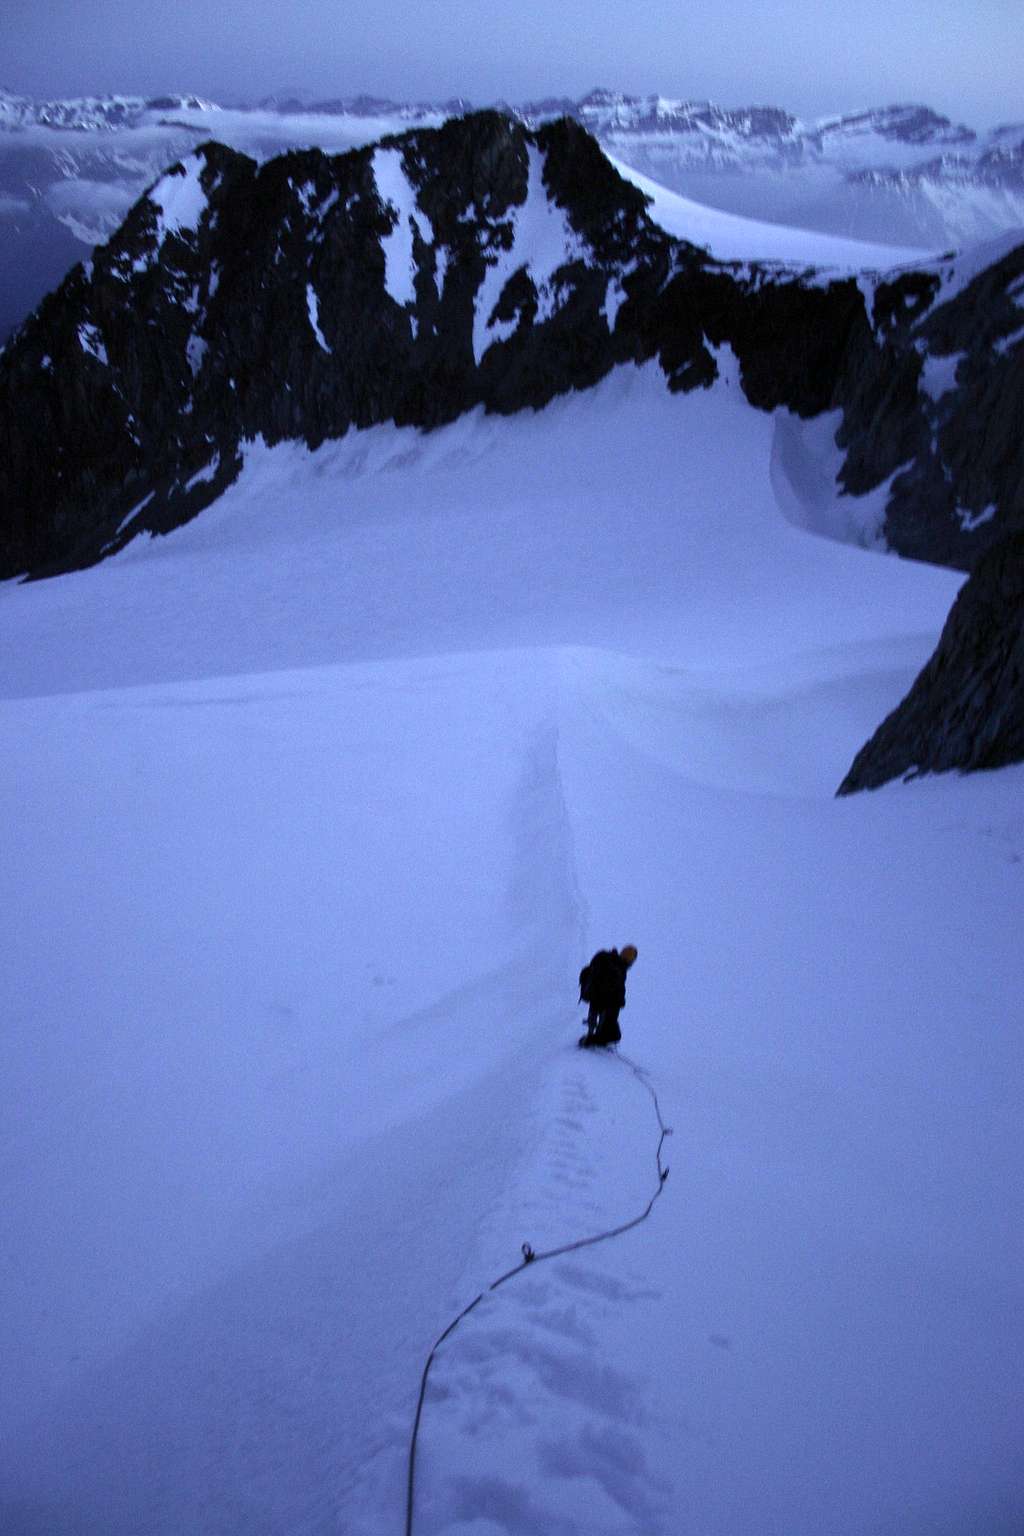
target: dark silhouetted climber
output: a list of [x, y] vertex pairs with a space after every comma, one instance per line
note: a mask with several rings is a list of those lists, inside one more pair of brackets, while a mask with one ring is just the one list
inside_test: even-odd
[[580, 973], [580, 1000], [588, 1003], [587, 1034], [578, 1041], [581, 1047], [605, 1046], [617, 1043], [621, 1038], [618, 1020], [619, 1012], [625, 1005], [625, 983], [627, 972], [638, 956], [636, 946], [629, 944], [618, 950], [599, 950]]

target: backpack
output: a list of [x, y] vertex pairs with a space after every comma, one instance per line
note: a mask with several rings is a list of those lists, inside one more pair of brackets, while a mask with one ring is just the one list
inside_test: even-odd
[[[580, 972], [580, 1001], [587, 1002], [595, 1001], [598, 1005], [607, 1000], [606, 993], [617, 990], [618, 973], [615, 964], [617, 957], [614, 953], [606, 950], [599, 950]], [[596, 989], [596, 999], [592, 996]]]

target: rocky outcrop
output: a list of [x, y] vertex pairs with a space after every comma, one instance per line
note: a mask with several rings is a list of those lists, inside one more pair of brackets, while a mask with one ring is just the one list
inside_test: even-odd
[[844, 488], [857, 495], [893, 476], [884, 529], [888, 544], [902, 555], [968, 570], [991, 544], [1024, 522], [1024, 312], [1024, 247], [1005, 240], [984, 255], [904, 274], [894, 283], [881, 283], [874, 297], [874, 323], [880, 346], [850, 355], [851, 377], [845, 391], [847, 408], [838, 442], [848, 450], [841, 477]]
[[742, 388], [758, 409], [788, 408], [804, 416], [842, 409], [843, 484], [854, 495], [892, 480], [887, 536], [895, 549], [966, 566], [994, 539], [1024, 521], [1019, 405], [1024, 317], [1017, 304], [1024, 250], [1004, 250], [976, 275], [955, 267], [910, 270], [876, 283], [803, 271], [720, 263], [651, 223], [643, 194], [620, 177], [585, 130], [566, 118], [531, 129], [504, 114], [486, 112], [415, 130], [339, 157], [303, 150], [260, 164], [219, 144], [207, 144], [173, 168], [137, 203], [113, 238], [48, 297], [0, 355], [0, 577], [47, 574], [96, 561], [141, 532], [165, 533], [212, 503], [238, 472], [245, 440], [301, 439], [310, 445], [386, 421], [430, 429], [478, 406], [501, 413], [542, 406], [558, 394], [591, 386], [617, 364], [658, 359], [672, 391], [713, 383], [723, 347], [738, 358]]
[[888, 717], [858, 755], [837, 793], [842, 795], [879, 786], [895, 778], [936, 772], [994, 768], [1024, 760], [1024, 533], [1017, 532], [990, 549], [961, 590], [949, 616], [936, 651], [899, 707]]
[[[1008, 125], [981, 136], [921, 106], [900, 106], [808, 123], [777, 107], [754, 106], [729, 111], [709, 103], [597, 90], [582, 99], [554, 98], [507, 108], [531, 128], [560, 116], [573, 117], [616, 158], [688, 197], [740, 214], [804, 228], [936, 251], [968, 245], [1024, 224], [1024, 124]], [[166, 167], [212, 136], [262, 161], [302, 141], [335, 152], [384, 133], [434, 125], [471, 111], [468, 101], [404, 102], [365, 97], [325, 100], [298, 92], [227, 111], [191, 95], [113, 96], [43, 102], [0, 93], [0, 343], [76, 262], [113, 233], [129, 208]]]
[[660, 357], [671, 389], [695, 388], [716, 377], [713, 347], [732, 340], [751, 379], [784, 375], [786, 359], [813, 363], [798, 391], [804, 409], [825, 409], [833, 392], [828, 293], [813, 294], [801, 332], [796, 279], [761, 290], [757, 273], [741, 278], [651, 224], [641, 193], [620, 178], [585, 131], [565, 119], [532, 132], [507, 117], [486, 112], [334, 158], [310, 150], [261, 165], [212, 143], [163, 176], [88, 267], [78, 267], [22, 329], [0, 360], [0, 576], [48, 573], [97, 560], [141, 531], [166, 532], [212, 502], [237, 471], [242, 440], [300, 438], [310, 445], [385, 421], [431, 428], [479, 405], [501, 413], [542, 406], [557, 394], [592, 385], [618, 363]]
[[[645, 220], [643, 198], [620, 180], [582, 130], [557, 124], [534, 135], [495, 113], [482, 115], [334, 158], [310, 150], [262, 165], [209, 143], [159, 181], [88, 267], [78, 267], [19, 332], [0, 362], [0, 575], [43, 573], [93, 561], [140, 531], [166, 532], [218, 496], [236, 469], [242, 440], [300, 438], [314, 446], [349, 429], [391, 420], [430, 428], [480, 404], [505, 411], [543, 404], [558, 392], [585, 386], [638, 351], [638, 329], [608, 325], [609, 287], [636, 282], [653, 289], [668, 277], [672, 252]], [[520, 224], [534, 216], [550, 220], [548, 265], [532, 268]], [[575, 185], [571, 209], [557, 203]]]

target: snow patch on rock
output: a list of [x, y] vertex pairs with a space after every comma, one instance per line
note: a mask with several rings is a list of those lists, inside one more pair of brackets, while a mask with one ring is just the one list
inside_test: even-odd
[[414, 230], [427, 245], [434, 245], [435, 239], [431, 222], [417, 206], [415, 190], [406, 175], [400, 150], [393, 148], [378, 148], [373, 155], [373, 171], [380, 201], [396, 215], [393, 229], [382, 241], [385, 259], [385, 288], [395, 302], [404, 307], [415, 303], [415, 283]]
[[572, 227], [564, 211], [551, 201], [543, 184], [543, 156], [532, 144], [529, 149], [528, 189], [525, 202], [510, 212], [511, 243], [491, 260], [476, 297], [473, 343], [475, 359], [478, 365], [491, 345], [510, 336], [518, 326], [518, 317], [508, 322], [493, 319], [494, 311], [510, 278], [525, 267], [533, 281], [537, 296], [537, 323], [542, 323], [554, 314], [559, 305], [559, 285], [556, 279], [558, 271], [573, 260], [588, 258], [589, 246]]
[[183, 488], [186, 494], [198, 485], [213, 481], [220, 467], [220, 454], [216, 451], [208, 464], [198, 471], [188, 480]]
[[190, 156], [157, 182], [147, 195], [157, 211], [157, 247], [161, 247], [168, 234], [180, 235], [184, 232], [195, 232], [209, 204], [199, 178], [206, 164], [204, 157], [198, 153]]
[[956, 377], [958, 366], [968, 354], [961, 352], [944, 355], [927, 355], [923, 360], [920, 381], [921, 388], [933, 401], [938, 402], [942, 397], [956, 388]]
[[105, 366], [109, 366], [108, 354], [100, 332], [96, 326], [90, 323], [82, 323], [78, 329], [78, 339], [82, 350], [88, 353]]
[[186, 355], [188, 364], [193, 377], [197, 376], [202, 367], [209, 349], [208, 342], [198, 335], [193, 334], [189, 337], [186, 347]]
[[970, 533], [990, 521], [995, 517], [997, 510], [995, 504], [990, 504], [980, 512], [974, 513], [967, 509], [958, 506], [957, 512], [963, 531]]
[[313, 285], [309, 282], [306, 289], [307, 311], [311, 328], [318, 345], [325, 352], [329, 354], [332, 350], [325, 338], [320, 325], [318, 296]]

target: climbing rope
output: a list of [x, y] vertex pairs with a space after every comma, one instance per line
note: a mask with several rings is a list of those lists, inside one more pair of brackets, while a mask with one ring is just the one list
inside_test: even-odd
[[437, 1352], [458, 1326], [479, 1304], [486, 1295], [495, 1291], [534, 1264], [555, 1258], [620, 1236], [638, 1226], [648, 1218], [663, 1189], [670, 1169], [662, 1163], [662, 1150], [666, 1138], [672, 1134], [672, 1129], [664, 1123], [656, 1091], [643, 1068], [613, 1048], [611, 1054], [628, 1068], [648, 1092], [653, 1102], [660, 1132], [656, 1150], [658, 1185], [641, 1214], [617, 1226], [546, 1251], [536, 1252], [526, 1241], [521, 1245], [522, 1260], [477, 1295], [448, 1325], [433, 1344], [423, 1368], [409, 1447], [405, 1536], [413, 1536], [416, 1456], [419, 1432], [429, 1375]]

